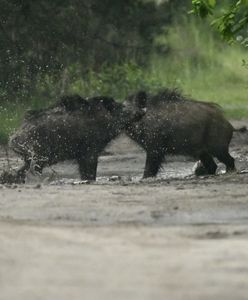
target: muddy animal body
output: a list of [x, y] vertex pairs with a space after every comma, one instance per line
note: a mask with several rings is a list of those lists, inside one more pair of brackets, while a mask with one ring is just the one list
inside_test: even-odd
[[10, 147], [23, 158], [25, 163], [23, 167], [17, 171], [17, 182], [23, 182], [27, 171], [32, 165], [37, 172], [42, 172], [43, 167], [51, 165], [64, 160], [73, 159], [78, 162], [81, 179], [86, 180], [95, 180], [97, 167], [98, 157], [107, 144], [120, 133], [123, 128], [140, 119], [144, 114], [144, 110], [137, 106], [130, 109], [108, 97], [96, 97], [86, 100], [77, 95], [64, 97], [54, 105], [47, 109], [36, 111], [30, 111], [26, 115], [22, 125], [10, 139]]
[[144, 178], [157, 175], [166, 154], [177, 154], [190, 156], [200, 161], [196, 173], [198, 176], [204, 173], [211, 174], [215, 174], [217, 166], [212, 157], [215, 157], [226, 165], [227, 172], [235, 169], [234, 163], [234, 159], [230, 156], [228, 148], [233, 132], [233, 127], [225, 118], [219, 106], [215, 104], [191, 100], [184, 97], [178, 92], [173, 90], [166, 90], [155, 95], [148, 95], [143, 92], [130, 96], [126, 101], [131, 102], [142, 96], [147, 102], [147, 113], [140, 121], [127, 127], [126, 133], [146, 151], [146, 163], [144, 173]]

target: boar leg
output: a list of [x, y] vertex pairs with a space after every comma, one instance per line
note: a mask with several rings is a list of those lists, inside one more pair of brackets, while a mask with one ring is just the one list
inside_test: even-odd
[[165, 156], [160, 153], [153, 153], [147, 152], [145, 168], [143, 176], [143, 178], [154, 177], [156, 176], [161, 166], [164, 157]]
[[[35, 162], [34, 160], [33, 170], [37, 173], [41, 175], [44, 168], [47, 164], [46, 162], [38, 160], [36, 160]], [[31, 165], [31, 170], [32, 168], [32, 163]]]
[[[213, 159], [211, 155], [207, 153], [203, 153], [200, 155], [200, 159], [204, 168], [206, 169], [206, 173], [209, 174], [215, 174], [217, 167], [217, 166]], [[194, 172], [198, 175], [199, 175], [197, 170]]]
[[79, 169], [80, 175], [82, 180], [96, 180], [96, 173], [97, 169], [98, 157], [94, 155], [92, 156], [84, 156], [78, 159], [77, 160], [77, 161], [79, 165]]
[[196, 176], [202, 176], [210, 174], [208, 172], [208, 171], [203, 164], [201, 160], [197, 161], [193, 168], [194, 168], [194, 172]]
[[26, 174], [28, 170], [30, 167], [31, 162], [30, 160], [26, 160], [23, 166], [17, 171], [16, 178], [18, 183], [24, 183], [25, 181]]
[[234, 171], [236, 170], [235, 165], [234, 158], [228, 153], [229, 152], [225, 150], [225, 151], [218, 153], [218, 155], [216, 155], [216, 156], [220, 162], [224, 163], [226, 166], [226, 171], [229, 172]]

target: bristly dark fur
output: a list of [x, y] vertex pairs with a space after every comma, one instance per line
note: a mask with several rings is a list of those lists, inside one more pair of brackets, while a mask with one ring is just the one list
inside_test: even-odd
[[116, 106], [116, 103], [114, 99], [110, 97], [102, 96], [98, 96], [85, 99], [81, 97], [78, 95], [72, 95], [70, 96], [65, 96], [60, 99], [55, 105], [55, 107], [58, 106], [64, 106], [67, 111], [84, 110], [91, 110], [100, 109], [103, 107], [110, 112], [113, 111]]
[[163, 102], [180, 102], [190, 100], [192, 99], [187, 99], [186, 97], [182, 95], [179, 89], [170, 89], [166, 88], [166, 89], [161, 90], [155, 95], [150, 95], [149, 98], [150, 102], [155, 105], [160, 103]]
[[113, 98], [105, 96], [97, 96], [88, 99], [90, 106], [94, 109], [98, 108], [99, 109], [103, 106], [107, 111], [111, 112], [115, 109], [117, 104], [115, 100]]
[[137, 107], [144, 108], [145, 108], [147, 104], [147, 97], [148, 97], [146, 92], [141, 90], [141, 91], [138, 92], [135, 96], [135, 104], [139, 106]]
[[52, 105], [47, 108], [36, 110], [30, 110], [26, 112], [25, 117], [26, 120], [30, 120], [38, 117], [42, 114], [51, 109], [58, 107], [64, 108], [66, 111], [71, 112], [78, 110], [88, 112], [93, 112], [97, 109], [105, 108], [107, 110], [111, 112], [116, 108], [116, 103], [114, 99], [110, 97], [100, 96], [94, 97], [87, 99], [87, 100], [76, 94], [74, 95], [64, 96], [59, 99], [56, 103]]
[[67, 96], [64, 96], [59, 99], [55, 104], [53, 104], [47, 108], [44, 108], [36, 110], [30, 110], [26, 112], [25, 117], [26, 120], [30, 120], [36, 118], [37, 118], [42, 114], [51, 109], [58, 107], [64, 108], [66, 111], [70, 112], [77, 110], [84, 110], [88, 108], [89, 107], [89, 103], [83, 98], [78, 95], [71, 95]]
[[188, 155], [200, 160], [205, 169], [207, 174], [215, 174], [217, 166], [213, 158], [214, 157], [226, 165], [227, 171], [231, 171], [235, 170], [234, 159], [230, 156], [228, 148], [232, 136], [233, 130], [232, 126], [225, 118], [222, 110], [219, 105], [212, 103], [194, 100], [186, 96], [182, 95], [180, 91], [176, 89], [164, 89], [155, 94], [147, 94], [142, 91], [128, 97], [126, 101], [133, 103], [142, 95], [147, 98], [147, 114], [141, 121], [126, 127], [126, 133], [146, 151], [146, 163], [143, 178], [156, 176], [160, 169], [165, 155], [172, 154]]
[[220, 112], [223, 113], [223, 109], [217, 104], [212, 102], [207, 102], [195, 100], [189, 97], [184, 96], [178, 88], [173, 89], [169, 89], [167, 88], [160, 91], [155, 95], [149, 95], [148, 99], [148, 103], [150, 102], [151, 105], [157, 105], [162, 102], [163, 103], [182, 102], [186, 102], [200, 103], [209, 107], [215, 108], [216, 109]]
[[67, 111], [84, 110], [88, 108], [89, 107], [89, 103], [83, 98], [76, 94], [77, 95], [64, 96], [56, 103], [54, 107], [59, 106], [60, 106], [64, 107]]

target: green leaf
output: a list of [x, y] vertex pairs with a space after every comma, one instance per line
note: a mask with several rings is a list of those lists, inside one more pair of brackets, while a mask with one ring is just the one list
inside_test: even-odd
[[214, 8], [216, 4], [216, 0], [208, 0], [209, 5], [213, 8]]

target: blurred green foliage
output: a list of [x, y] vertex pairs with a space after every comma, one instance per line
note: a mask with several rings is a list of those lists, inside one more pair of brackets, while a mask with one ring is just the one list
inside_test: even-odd
[[48, 0], [35, 1], [27, 0], [0, 0], [0, 87], [0, 100], [16, 98], [26, 98], [35, 93], [42, 80], [46, 80], [47, 76], [56, 81], [63, 80], [63, 75], [76, 64], [79, 70], [78, 77], [86, 77], [91, 70], [98, 71], [104, 65], [111, 65], [132, 59], [139, 64], [145, 64], [152, 49], [153, 40], [171, 21], [171, 12], [173, 5], [171, 1], [158, 4], [154, 1], [132, 0], [56, 0], [52, 1]]
[[245, 36], [247, 34], [248, 22], [248, 0], [242, 0], [222, 1], [222, 2], [214, 0], [192, 0], [192, 5], [193, 7], [192, 12], [199, 15], [200, 17], [204, 18], [210, 15], [214, 17], [213, 18], [212, 25], [217, 28], [221, 35], [224, 39], [231, 43], [235, 42], [237, 35], [242, 36], [245, 32]]

